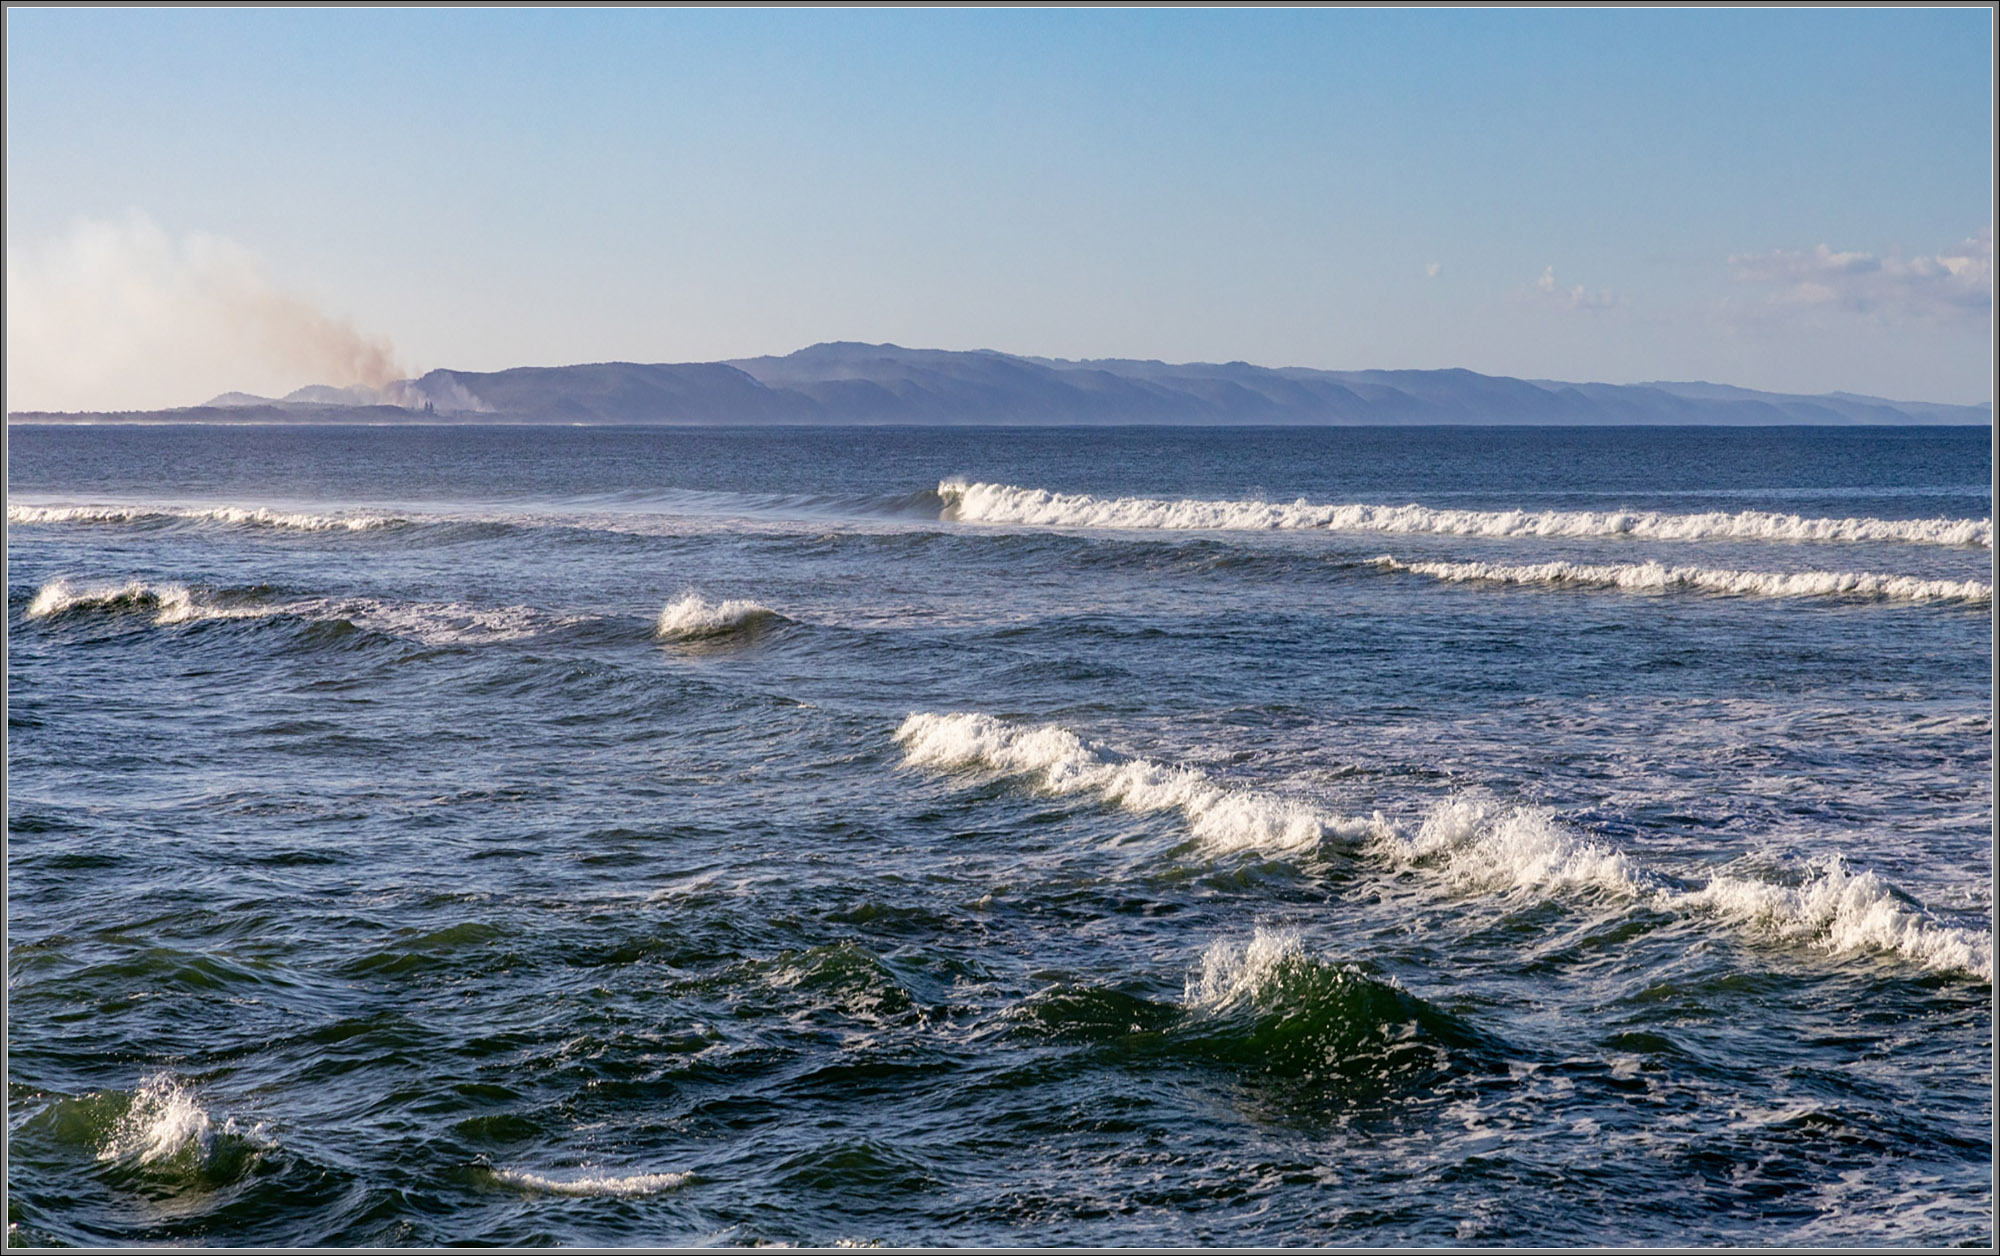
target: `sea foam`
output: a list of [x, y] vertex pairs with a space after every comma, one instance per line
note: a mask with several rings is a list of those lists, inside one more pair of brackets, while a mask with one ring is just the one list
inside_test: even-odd
[[1290, 504], [1243, 500], [1111, 498], [947, 478], [938, 487], [946, 518], [967, 522], [1126, 529], [1201, 530], [1315, 530], [1492, 537], [1621, 537], [1674, 541], [1722, 539], [1786, 542], [1891, 542], [1992, 548], [1992, 520], [1940, 518], [1908, 520], [1814, 518], [1758, 511], [1675, 514], [1650, 511], [1493, 511], [1438, 509], [1419, 505], [1315, 504], [1302, 498]]
[[1385, 823], [1378, 817], [1366, 819], [1329, 814], [1299, 801], [1266, 792], [1224, 787], [1199, 771], [1119, 755], [1058, 725], [1017, 728], [983, 713], [912, 713], [895, 732], [909, 766], [952, 768], [983, 766], [1011, 774], [1033, 774], [1051, 793], [1091, 793], [1134, 812], [1179, 811], [1187, 818], [1193, 835], [1214, 852], [1249, 849], [1271, 852], [1307, 851], [1329, 837], [1356, 839], [1380, 834]]
[[1847, 597], [1885, 600], [1991, 602], [1992, 586], [1978, 581], [1933, 580], [1862, 572], [1825, 572], [1770, 573], [1666, 566], [1659, 563], [1592, 565], [1558, 562], [1530, 565], [1506, 565], [1472, 562], [1402, 562], [1386, 554], [1371, 561], [1383, 570], [1414, 573], [1446, 581], [1609, 588], [1639, 592], [1694, 592], [1786, 598]]

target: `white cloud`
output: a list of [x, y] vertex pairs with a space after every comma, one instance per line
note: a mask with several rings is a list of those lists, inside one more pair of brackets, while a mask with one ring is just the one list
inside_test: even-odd
[[1906, 259], [1898, 248], [1883, 256], [1857, 251], [1835, 251], [1823, 243], [1811, 250], [1777, 250], [1729, 256], [1737, 281], [1767, 289], [1766, 313], [1830, 310], [1873, 316], [1887, 322], [1911, 318], [1980, 321], [1990, 316], [1993, 300], [1993, 240], [1990, 226], [1950, 249]]
[[145, 409], [198, 403], [222, 391], [241, 390], [272, 396], [312, 383], [380, 386], [404, 374], [388, 340], [363, 334], [272, 281], [255, 253], [217, 234], [191, 233], [175, 238], [136, 209], [119, 221], [80, 220], [63, 236], [7, 251], [7, 409]]
[[1580, 284], [1565, 287], [1558, 282], [1551, 264], [1537, 280], [1523, 289], [1524, 295], [1536, 301], [1566, 310], [1600, 311], [1622, 306], [1626, 302], [1622, 295], [1608, 289], [1589, 290]]

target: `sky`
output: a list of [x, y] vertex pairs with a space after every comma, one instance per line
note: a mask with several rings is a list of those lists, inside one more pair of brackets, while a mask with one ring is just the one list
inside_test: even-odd
[[705, 10], [11, 9], [6, 11], [7, 409], [121, 409], [194, 404], [227, 389], [274, 395], [311, 383], [375, 384], [441, 367], [470, 370], [597, 361], [683, 362], [782, 353], [831, 339], [1075, 358], [1127, 357], [1345, 369], [1462, 367], [1490, 374], [1612, 383], [1700, 379], [1779, 391], [1980, 403], [1993, 397], [1993, 12], [1988, 9]]

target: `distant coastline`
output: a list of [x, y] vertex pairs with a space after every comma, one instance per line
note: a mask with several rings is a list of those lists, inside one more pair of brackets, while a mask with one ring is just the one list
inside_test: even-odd
[[481, 372], [438, 370], [379, 389], [314, 385], [279, 399], [229, 392], [200, 405], [144, 411], [8, 413], [9, 424], [500, 424], [714, 426], [1211, 426], [1835, 426], [1992, 425], [1992, 406], [1895, 401], [1844, 393], [1809, 395], [1773, 393], [1702, 382], [1655, 382], [1625, 385], [1515, 379], [1462, 370], [1344, 371], [1121, 359], [1078, 361], [1025, 357], [989, 351], [943, 351], [840, 342], [816, 345], [785, 356], [683, 364], [605, 363]]

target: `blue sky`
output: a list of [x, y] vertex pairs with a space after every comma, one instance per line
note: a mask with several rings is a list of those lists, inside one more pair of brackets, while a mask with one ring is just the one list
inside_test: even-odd
[[1992, 21], [1990, 10], [658, 11], [13, 10], [7, 12], [8, 407], [180, 405], [231, 387], [265, 392], [407, 372], [603, 360], [682, 361], [783, 352], [832, 338], [1076, 357], [1129, 356], [1353, 369], [1461, 366], [1493, 374], [1617, 382], [1701, 378], [1765, 388], [1973, 402], [1991, 397]]

